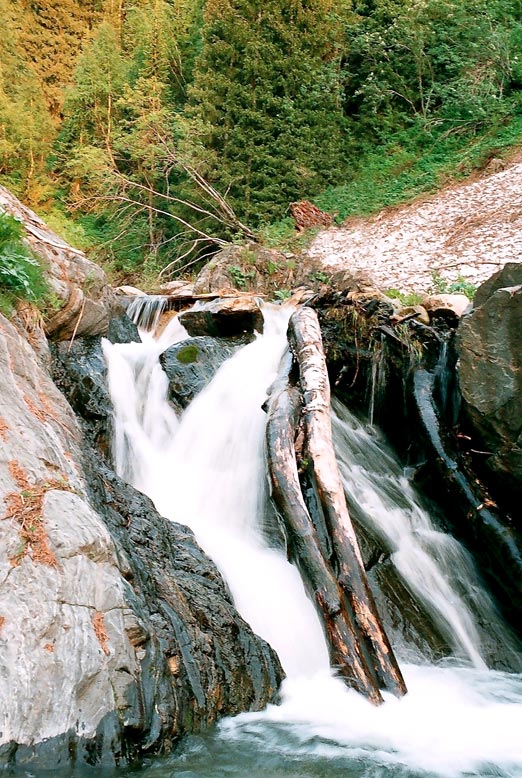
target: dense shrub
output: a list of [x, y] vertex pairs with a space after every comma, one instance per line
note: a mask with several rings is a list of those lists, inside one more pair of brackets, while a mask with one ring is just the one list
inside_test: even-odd
[[0, 289], [1, 307], [4, 312], [10, 308], [17, 299], [23, 299], [33, 302], [37, 302], [44, 299], [47, 289], [43, 269], [28, 247], [22, 242], [23, 228], [20, 222], [10, 215], [0, 212]]

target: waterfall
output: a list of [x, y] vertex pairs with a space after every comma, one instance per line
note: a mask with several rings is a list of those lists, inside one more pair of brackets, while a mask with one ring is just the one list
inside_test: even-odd
[[[387, 694], [385, 704], [377, 709], [331, 674], [322, 628], [295, 567], [288, 563], [283, 552], [268, 546], [262, 526], [267, 496], [264, 444], [265, 417], [261, 407], [287, 348], [285, 335], [289, 309], [264, 307], [265, 332], [224, 363], [209, 384], [178, 419], [166, 401], [167, 381], [157, 362], [161, 351], [187, 336], [175, 318], [158, 338], [144, 332], [142, 344], [104, 345], [115, 415], [114, 455], [118, 473], [149, 495], [163, 515], [191, 526], [199, 542], [223, 572], [241, 614], [277, 651], [288, 676], [282, 687], [282, 704], [223, 721], [215, 738], [220, 746], [187, 742], [182, 769], [186, 775], [276, 776], [373, 776], [522, 776], [522, 676], [487, 669], [483, 656], [482, 628], [477, 624], [477, 610], [502, 640], [502, 625], [474, 573], [469, 559], [430, 524], [392, 455], [339, 405], [334, 407], [334, 429], [340, 465], [348, 498], [360, 502], [373, 528], [387, 546], [406, 585], [426, 605], [455, 648], [451, 665], [406, 664], [402, 666], [409, 692], [401, 701]], [[152, 767], [151, 775], [164, 778], [179, 769], [172, 762], [170, 768]]]
[[[265, 416], [262, 407], [287, 347], [286, 330], [291, 308], [264, 308], [264, 333], [239, 351], [221, 367], [211, 384], [196, 397], [178, 422], [165, 400], [167, 379], [157, 361], [160, 352], [166, 348], [167, 333], [163, 332], [159, 343], [147, 338], [143, 344], [121, 345], [103, 344], [109, 370], [109, 384], [115, 408], [115, 439], [114, 458], [118, 472], [151, 497], [160, 513], [193, 529], [200, 544], [224, 574], [233, 595], [237, 609], [254, 630], [274, 647], [288, 676], [307, 674], [314, 669], [328, 671], [328, 653], [320, 621], [306, 593], [297, 569], [287, 561], [282, 551], [268, 548], [258, 518], [264, 514], [266, 491], [264, 444]], [[170, 332], [179, 341], [183, 333], [177, 328]]]

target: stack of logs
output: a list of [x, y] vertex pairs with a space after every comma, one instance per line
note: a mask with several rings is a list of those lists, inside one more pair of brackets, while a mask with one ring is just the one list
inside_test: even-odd
[[[289, 323], [289, 340], [295, 362], [288, 361], [271, 391], [267, 406], [267, 448], [273, 500], [285, 523], [291, 557], [300, 570], [308, 590], [323, 617], [332, 664], [348, 685], [365, 695], [374, 705], [382, 702], [381, 689], [400, 696], [406, 693], [406, 687], [396, 660], [379, 618], [349, 515], [333, 446], [330, 413], [330, 390], [319, 324], [314, 310], [304, 307], [294, 312]], [[304, 499], [299, 470], [313, 488], [306, 490]]]

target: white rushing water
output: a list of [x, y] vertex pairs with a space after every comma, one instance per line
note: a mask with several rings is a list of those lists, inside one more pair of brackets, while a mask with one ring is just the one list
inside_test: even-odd
[[[410, 693], [400, 701], [386, 694], [386, 703], [377, 709], [331, 674], [321, 625], [296, 570], [280, 551], [268, 548], [262, 530], [267, 485], [264, 451], [265, 415], [261, 408], [286, 348], [285, 333], [290, 310], [265, 308], [265, 334], [241, 349], [219, 369], [211, 383], [194, 400], [178, 420], [166, 401], [167, 383], [157, 357], [170, 344], [187, 336], [174, 319], [158, 340], [143, 333], [143, 344], [104, 345], [115, 412], [115, 459], [119, 473], [151, 497], [162, 514], [192, 527], [201, 545], [217, 564], [228, 583], [240, 614], [277, 650], [288, 677], [282, 688], [282, 703], [260, 713], [240, 715], [221, 724], [220, 737], [233, 751], [239, 743], [243, 756], [250, 749], [280, 755], [281, 765], [258, 775], [329, 776], [329, 770], [317, 772], [313, 766], [319, 758], [332, 766], [341, 760], [345, 775], [370, 776], [398, 775], [481, 776], [522, 776], [522, 676], [486, 669], [475, 613], [479, 610], [483, 620], [490, 620], [496, 638], [503, 639], [502, 627], [469, 559], [455, 542], [432, 527], [396, 462], [377, 439], [339, 405], [334, 411], [334, 431], [345, 488], [350, 499], [359, 500], [375, 533], [383, 540], [407, 586], [424, 604], [455, 649], [452, 666], [406, 665], [402, 667]], [[192, 776], [247, 775], [252, 768], [220, 769], [213, 759], [203, 771], [185, 773]], [[287, 774], [288, 764], [302, 765]]]
[[[456, 539], [435, 527], [428, 513], [423, 507], [399, 464], [377, 432], [361, 422], [334, 398], [332, 405], [332, 427], [338, 462], [347, 498], [360, 522], [377, 536], [391, 553], [391, 560], [404, 583], [429, 614], [453, 650], [454, 655], [467, 660], [477, 669], [486, 669], [483, 642], [493, 643], [516, 662], [512, 641], [477, 573], [470, 555]], [[487, 625], [487, 635], [477, 622]]]

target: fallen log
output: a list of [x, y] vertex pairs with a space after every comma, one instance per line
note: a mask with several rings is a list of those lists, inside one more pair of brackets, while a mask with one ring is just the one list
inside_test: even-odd
[[359, 632], [373, 660], [373, 665], [381, 687], [399, 696], [406, 694], [406, 687], [389, 641], [381, 623], [366, 575], [354, 530], [349, 515], [333, 446], [330, 412], [330, 389], [319, 323], [314, 311], [307, 307], [296, 310], [290, 319], [289, 330], [290, 345], [299, 366], [300, 384], [304, 403], [305, 437], [308, 456], [313, 472], [317, 494], [325, 516], [332, 542], [335, 567], [339, 583], [349, 600]]
[[321, 552], [319, 539], [301, 492], [294, 443], [301, 410], [300, 394], [298, 388], [289, 386], [287, 373], [273, 386], [267, 406], [268, 413], [266, 439], [273, 498], [285, 522], [291, 557], [298, 565], [310, 595], [315, 601], [322, 615], [329, 647], [330, 662], [344, 678], [347, 684], [364, 695], [375, 704], [382, 702], [376, 674], [365, 646], [360, 640], [349, 604]]

